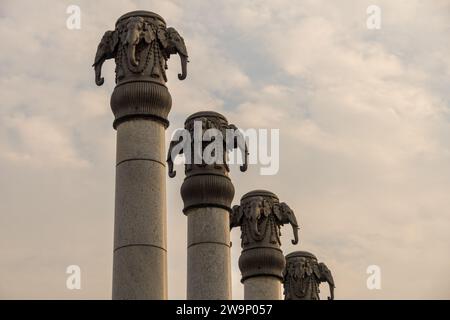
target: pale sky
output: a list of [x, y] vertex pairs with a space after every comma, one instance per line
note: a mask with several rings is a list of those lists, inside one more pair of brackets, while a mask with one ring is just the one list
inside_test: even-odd
[[[244, 193], [254, 189], [268, 189], [275, 193], [295, 211], [300, 224], [300, 246], [290, 245], [291, 231], [289, 226], [282, 230], [283, 251], [305, 250], [312, 252], [333, 271], [337, 299], [450, 299], [450, 96], [450, 0], [241, 1], [237, 0], [217, 1], [33, 1], [1, 0], [0, 5], [0, 169], [0, 298], [111, 299], [114, 201], [115, 141], [109, 99], [114, 86], [114, 62], [104, 64], [105, 84], [101, 87], [95, 86], [92, 65], [98, 42], [105, 31], [113, 29], [117, 18], [128, 11], [140, 9], [156, 12], [183, 35], [189, 52], [188, 79], [178, 82], [179, 59], [170, 59], [167, 85], [174, 99], [166, 141], [191, 113], [202, 110], [219, 111], [240, 128], [280, 128], [280, 170], [276, 176], [261, 176], [257, 164], [244, 173], [232, 166], [231, 177], [236, 189], [235, 205]], [[179, 192], [183, 176], [181, 166], [177, 178], [167, 180], [168, 225], [169, 298], [184, 299], [186, 286], [186, 221]], [[232, 230], [233, 299], [242, 298], [243, 293], [237, 261], [240, 253], [239, 230]], [[73, 264], [81, 266], [82, 290], [66, 289], [66, 267]], [[81, 30], [68, 30], [66, 9], [71, 3], [81, 7]], [[381, 8], [381, 30], [368, 30], [366, 8], [373, 3]], [[381, 267], [381, 290], [368, 290], [366, 268], [372, 264]], [[328, 293], [323, 285], [322, 297]]]

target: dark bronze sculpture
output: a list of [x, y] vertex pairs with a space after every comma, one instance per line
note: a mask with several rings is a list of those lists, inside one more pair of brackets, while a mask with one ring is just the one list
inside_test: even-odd
[[297, 251], [286, 255], [286, 267], [283, 273], [283, 279], [285, 300], [319, 300], [319, 286], [321, 282], [328, 282], [330, 293], [329, 300], [334, 300], [334, 292], [335, 284], [331, 272], [324, 263], [319, 263], [316, 257], [311, 253], [303, 251]]
[[163, 83], [167, 82], [166, 72], [167, 66], [167, 61], [172, 54], [180, 54], [182, 73], [177, 76], [181, 80], [185, 79], [187, 75], [187, 69], [188, 55], [184, 40], [175, 29], [171, 27], [167, 28], [164, 19], [157, 14], [145, 11], [135, 11], [127, 14], [121, 17], [116, 24], [115, 30], [111, 31], [106, 31], [98, 47], [93, 66], [95, 69], [95, 80], [97, 85], [101, 85], [105, 82], [101, 75], [101, 68], [105, 60], [115, 58], [116, 66], [116, 83], [135, 77], [143, 78], [143, 76], [153, 80]]

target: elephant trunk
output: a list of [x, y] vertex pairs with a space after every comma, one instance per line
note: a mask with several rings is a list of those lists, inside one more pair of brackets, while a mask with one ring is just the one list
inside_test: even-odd
[[251, 222], [250, 225], [251, 232], [258, 237], [260, 236], [260, 231], [258, 227], [258, 223], [259, 211], [258, 213], [259, 208], [257, 204], [253, 204], [251, 209], [252, 211], [252, 215], [250, 221]]
[[187, 66], [188, 58], [187, 56], [180, 53], [179, 53], [181, 64], [182, 71], [181, 75], [179, 72], [178, 77], [179, 80], [184, 80], [187, 76]]
[[101, 77], [101, 71], [104, 60], [100, 60], [97, 64], [94, 64], [95, 74], [95, 82], [97, 86], [99, 86], [103, 85], [104, 81], [104, 79], [105, 78]]
[[129, 44], [128, 47], [128, 55], [130, 64], [134, 66], [138, 66], [138, 63], [136, 59], [135, 52], [135, 45], [133, 44]]
[[174, 165], [172, 160], [168, 160], [167, 163], [168, 161], [168, 174], [170, 178], [174, 178], [176, 175], [176, 171], [172, 168], [174, 168]]
[[246, 142], [244, 140], [244, 150], [243, 159], [243, 163], [240, 167], [240, 171], [243, 172], [245, 172], [248, 168], [248, 155], [249, 155], [248, 151], [248, 147]]
[[134, 66], [138, 66], [138, 62], [136, 58], [136, 45], [138, 44], [140, 35], [138, 31], [134, 30], [129, 30], [127, 34], [128, 52], [128, 57], [130, 64]]
[[174, 165], [172, 155], [172, 150], [174, 145], [174, 141], [173, 140], [170, 144], [168, 153], [167, 158], [168, 170], [168, 174], [170, 178], [174, 178], [176, 176], [176, 172], [174, 169]]
[[299, 229], [297, 225], [292, 225], [294, 237], [294, 240], [291, 240], [292, 244], [296, 245], [297, 243], [298, 245], [299, 239], [298, 233]]
[[332, 283], [328, 282], [330, 293], [330, 297], [329, 295], [328, 300], [334, 300], [334, 285]]
[[260, 231], [258, 227], [258, 222], [256, 218], [253, 224], [252, 223], [253, 232], [258, 236], [260, 236]]

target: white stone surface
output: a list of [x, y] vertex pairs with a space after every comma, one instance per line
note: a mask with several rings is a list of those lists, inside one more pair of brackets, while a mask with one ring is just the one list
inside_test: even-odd
[[167, 268], [166, 193], [165, 175], [166, 169], [163, 161], [165, 157], [164, 144], [164, 126], [156, 121], [140, 119], [127, 121], [120, 124], [117, 129], [117, 157], [114, 235], [113, 299], [167, 299]]
[[120, 300], [134, 300], [141, 299], [158, 300], [167, 299], [167, 267], [166, 252], [157, 247], [133, 245], [131, 246], [123, 247], [115, 250], [114, 255], [113, 272], [114, 276], [113, 287], [113, 299]]
[[232, 299], [231, 290], [230, 238], [229, 221], [229, 212], [225, 209], [209, 207], [191, 209], [186, 212], [188, 219], [188, 247], [187, 258], [188, 262], [187, 271], [187, 300], [228, 300]]
[[149, 159], [158, 161], [163, 164], [165, 164], [165, 130], [163, 125], [152, 120], [138, 119], [122, 122], [117, 129], [117, 140], [116, 163], [132, 159]]
[[244, 281], [244, 300], [281, 300], [281, 283], [280, 279], [272, 276], [258, 276], [249, 278]]
[[166, 216], [165, 179], [165, 167], [158, 163], [144, 160], [134, 160], [121, 163], [116, 169], [115, 227], [114, 248], [132, 244], [149, 244], [161, 247], [166, 249]]

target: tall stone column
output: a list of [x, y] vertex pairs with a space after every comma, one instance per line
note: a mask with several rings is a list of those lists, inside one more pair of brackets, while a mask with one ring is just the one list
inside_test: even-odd
[[105, 60], [115, 58], [116, 86], [111, 97], [111, 107], [115, 118], [113, 126], [117, 131], [116, 177], [113, 274], [113, 299], [167, 299], [167, 270], [165, 161], [164, 163], [165, 145], [164, 132], [168, 125], [167, 117], [172, 105], [171, 95], [165, 85], [166, 77], [167, 61], [170, 55], [178, 53], [181, 59], [182, 73], [177, 76], [182, 80], [186, 77], [187, 52], [183, 39], [175, 29], [166, 27], [164, 19], [155, 13], [144, 11], [134, 11], [119, 17], [114, 30], [105, 33], [98, 47], [94, 64], [96, 85], [102, 85], [104, 80], [101, 76], [102, 65]]
[[[239, 145], [234, 137], [228, 147], [226, 138], [227, 130], [235, 131], [236, 127], [228, 124], [227, 118], [216, 112], [207, 111], [195, 113], [186, 119], [185, 126], [186, 133], [183, 150], [174, 151], [182, 140], [173, 140], [168, 154], [169, 176], [174, 177], [173, 164], [173, 158], [179, 153], [184, 153], [186, 157], [185, 178], [181, 188], [181, 194], [184, 204], [183, 211], [188, 220], [187, 258], [187, 300], [231, 300], [230, 228], [229, 230], [231, 206], [235, 190], [228, 174], [229, 170], [227, 163], [227, 151]], [[203, 155], [206, 149], [214, 146], [214, 142], [216, 149], [212, 154], [218, 157], [213, 163], [206, 161], [203, 156], [199, 161], [195, 161], [195, 153]], [[213, 142], [203, 141], [196, 143], [195, 137], [200, 138], [208, 131], [215, 129], [220, 136], [216, 136]], [[243, 148], [245, 162], [241, 167], [241, 172], [247, 169], [246, 159], [247, 150]], [[195, 124], [197, 123], [199, 132], [195, 132]], [[223, 153], [217, 149], [222, 149]]]
[[231, 228], [240, 226], [241, 230], [241, 239], [242, 253], [239, 259], [239, 266], [242, 276], [241, 281], [244, 285], [244, 300], [277, 300], [281, 299], [281, 281], [284, 279], [282, 273], [285, 267], [285, 258], [281, 249], [280, 232], [280, 227], [287, 223], [292, 225], [294, 236], [293, 244], [298, 244], [298, 226], [297, 221], [293, 212], [286, 203], [280, 203], [278, 198], [274, 193], [264, 190], [255, 190], [246, 194], [241, 198], [240, 205], [235, 205], [232, 210], [231, 220], [230, 224]]
[[296, 251], [286, 255], [286, 267], [283, 273], [283, 280], [285, 300], [319, 300], [319, 286], [321, 282], [328, 282], [330, 293], [329, 300], [334, 300], [334, 281], [331, 272], [324, 263], [319, 263], [315, 255], [305, 251]]

